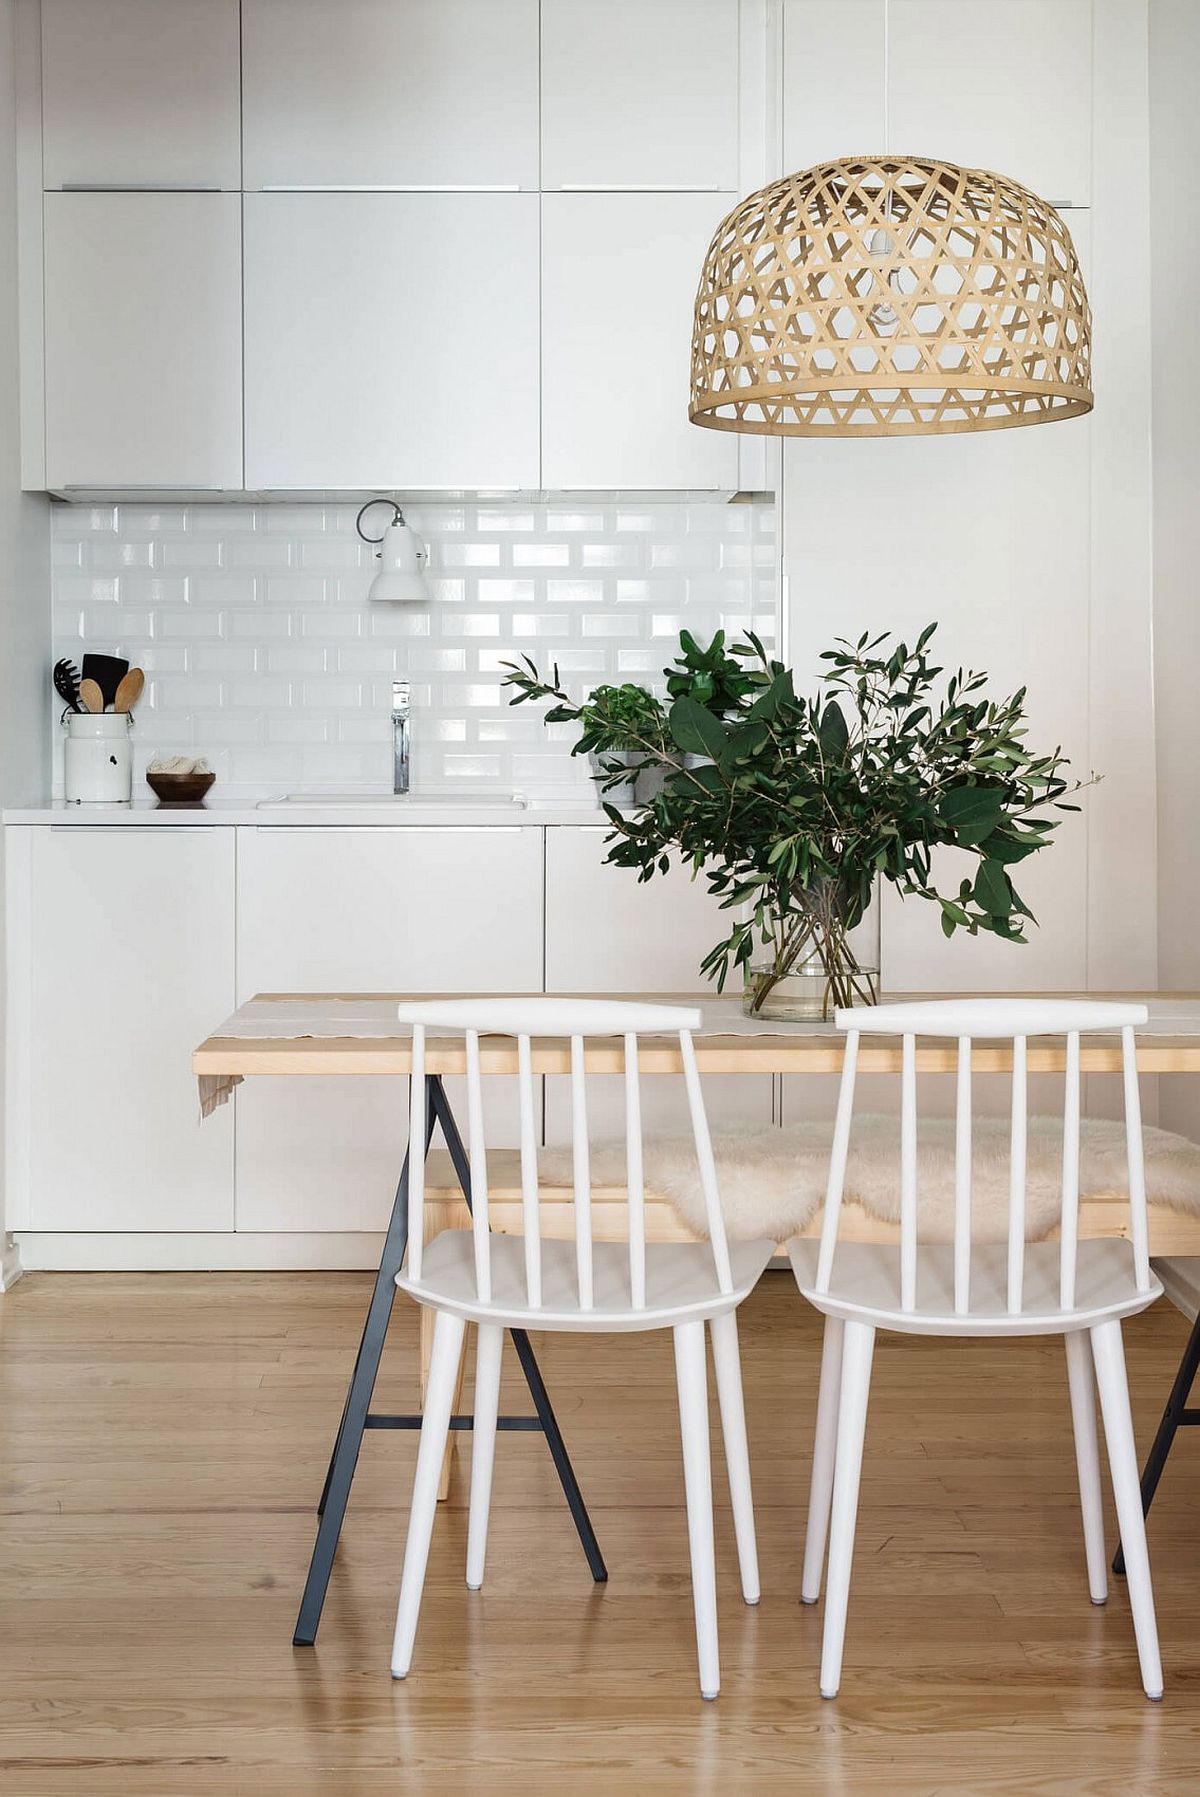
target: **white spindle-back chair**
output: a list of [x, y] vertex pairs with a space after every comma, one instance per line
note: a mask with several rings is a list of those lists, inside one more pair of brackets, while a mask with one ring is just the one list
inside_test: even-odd
[[[1162, 1695], [1162, 1676], [1122, 1344], [1121, 1319], [1144, 1309], [1162, 1293], [1150, 1267], [1134, 1029], [1148, 1018], [1144, 1005], [1106, 1001], [996, 998], [879, 1005], [837, 1012], [846, 1043], [820, 1242], [794, 1241], [788, 1248], [800, 1290], [826, 1317], [802, 1588], [804, 1602], [819, 1598], [827, 1532], [830, 1544], [820, 1691], [831, 1698], [839, 1687], [870, 1374], [876, 1328], [942, 1336], [1064, 1335], [1090, 1590], [1094, 1603], [1105, 1602], [1107, 1587], [1095, 1398], [1097, 1382], [1127, 1573], [1143, 1686], [1152, 1699]], [[839, 1240], [841, 1205], [852, 1122], [859, 1041], [862, 1033], [902, 1038], [899, 1247]], [[1121, 1031], [1131, 1239], [1078, 1240], [1080, 1132], [1080, 1035]], [[957, 1043], [955, 1177], [952, 1244], [922, 1241], [918, 1183], [916, 1046], [918, 1035]], [[1006, 1240], [978, 1241], [972, 1218], [972, 1042], [977, 1039], [1012, 1044], [1010, 1167]], [[1066, 1037], [1061, 1213], [1058, 1241], [1026, 1242], [1027, 1041], [1045, 1035]]]
[[[392, 1657], [393, 1676], [404, 1677], [410, 1666], [436, 1505], [437, 1486], [466, 1323], [478, 1325], [466, 1583], [477, 1590], [483, 1579], [504, 1330], [512, 1328], [608, 1332], [671, 1328], [674, 1336], [701, 1691], [715, 1698], [719, 1683], [704, 1323], [710, 1326], [743, 1590], [747, 1603], [758, 1602], [759, 1588], [735, 1312], [755, 1284], [774, 1250], [770, 1241], [728, 1243], [693, 1040], [700, 1012], [665, 1005], [537, 997], [434, 1001], [402, 1006], [399, 1019], [413, 1029], [410, 1141], [423, 1142], [427, 1031], [465, 1032], [472, 1227], [424, 1240], [424, 1164], [418, 1152], [410, 1158], [408, 1256], [396, 1284], [437, 1313]], [[647, 1033], [678, 1038], [709, 1232], [708, 1243], [646, 1244], [638, 1039]], [[585, 1064], [587, 1040], [618, 1037], [623, 1045], [628, 1205], [627, 1242], [597, 1242], [591, 1208]], [[544, 1237], [541, 1228], [534, 1042], [569, 1040], [573, 1158], [573, 1241]], [[490, 1042], [500, 1036], [506, 1071], [516, 1042], [522, 1209], [521, 1237], [490, 1232], [483, 1087]]]

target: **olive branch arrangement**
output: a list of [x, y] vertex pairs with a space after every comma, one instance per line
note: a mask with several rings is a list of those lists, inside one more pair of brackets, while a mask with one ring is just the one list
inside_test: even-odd
[[[986, 673], [958, 670], [945, 679], [928, 652], [937, 625], [929, 624], [911, 647], [887, 633], [839, 641], [820, 657], [825, 666], [813, 694], [797, 694], [792, 673], [751, 634], [727, 648], [721, 631], [706, 648], [683, 631], [678, 658], [665, 672], [665, 698], [635, 684], [598, 687], [580, 703], [564, 689], [557, 668], [544, 680], [530, 658], [504, 664], [513, 704], [550, 700], [544, 721], [576, 726], [574, 753], [593, 755], [602, 793], [628, 778], [631, 753], [656, 776], [657, 790], [630, 811], [604, 804], [611, 826], [606, 861], [636, 870], [642, 882], [668, 870], [673, 852], [692, 865], [732, 917], [729, 934], [706, 954], [700, 970], [722, 989], [733, 967], [750, 974], [748, 1009], [755, 1012], [777, 983], [818, 955], [825, 974], [823, 1011], [876, 998], [872, 975], [858, 965], [848, 936], [868, 910], [879, 878], [937, 905], [945, 934], [986, 931], [1020, 944], [1033, 915], [1013, 883], [1013, 868], [1049, 843], [1059, 820], [1050, 813], [1079, 810], [1069, 799], [1092, 781], [1068, 781], [1062, 748], [1036, 755], [1026, 745], [1025, 688], [999, 700], [985, 697]], [[934, 852], [947, 846], [968, 852], [975, 865], [952, 892], [939, 891], [934, 875]]]

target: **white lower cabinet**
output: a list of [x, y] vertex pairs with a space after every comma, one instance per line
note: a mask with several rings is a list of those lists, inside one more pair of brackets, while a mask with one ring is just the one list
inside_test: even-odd
[[[537, 992], [542, 986], [542, 829], [442, 828], [294, 829], [267, 827], [238, 830], [238, 1002], [262, 992]], [[237, 1092], [237, 1228], [241, 1231], [365, 1231], [385, 1227], [407, 1136], [407, 1080], [368, 1078], [249, 1080]], [[516, 1141], [515, 1081], [488, 1081], [495, 1142]], [[465, 1130], [465, 1107], [459, 1081], [447, 1081], [448, 1093]]]
[[[706, 883], [681, 866], [642, 885], [634, 871], [604, 864], [606, 828], [550, 828], [546, 832], [546, 990], [552, 993], [682, 994], [698, 1003], [713, 991], [698, 971], [703, 956], [729, 929], [728, 921], [708, 892]], [[711, 1121], [770, 1123], [772, 1116], [772, 1075], [706, 1076], [703, 1087]], [[646, 1129], [687, 1129], [687, 1107], [680, 1077], [652, 1074], [643, 1080], [643, 1116]], [[589, 1081], [589, 1114], [593, 1139], [619, 1136], [623, 1127], [622, 1078], [599, 1076]], [[569, 1139], [569, 1080], [550, 1076], [546, 1081], [546, 1136], [553, 1143]]]
[[10, 927], [25, 914], [28, 956], [9, 956], [10, 1227], [55, 1231], [211, 1232], [234, 1226], [232, 1112], [226, 1107], [200, 1126], [191, 1051], [234, 1007], [234, 843], [231, 829], [59, 829], [46, 826], [8, 832]]

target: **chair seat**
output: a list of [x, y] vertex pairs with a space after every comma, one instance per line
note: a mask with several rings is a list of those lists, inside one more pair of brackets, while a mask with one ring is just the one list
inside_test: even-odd
[[441, 1232], [425, 1247], [420, 1281], [411, 1280], [406, 1271], [397, 1275], [396, 1285], [423, 1304], [451, 1312], [469, 1321], [502, 1321], [506, 1326], [556, 1330], [617, 1332], [651, 1329], [718, 1315], [735, 1307], [748, 1296], [776, 1250], [769, 1240], [729, 1243], [733, 1290], [724, 1294], [718, 1289], [711, 1250], [707, 1243], [650, 1244], [646, 1250], [646, 1303], [644, 1309], [632, 1311], [627, 1244], [593, 1244], [593, 1308], [583, 1311], [579, 1305], [574, 1241], [542, 1240], [542, 1306], [531, 1308], [527, 1296], [523, 1237], [491, 1235], [492, 1299], [485, 1303], [477, 1299], [473, 1239], [471, 1232], [454, 1229]]
[[839, 1242], [834, 1257], [830, 1291], [816, 1291], [819, 1243], [798, 1238], [787, 1245], [800, 1292], [825, 1315], [871, 1323], [898, 1332], [955, 1336], [1011, 1336], [1059, 1333], [1138, 1313], [1161, 1295], [1163, 1287], [1152, 1275], [1149, 1290], [1137, 1289], [1133, 1245], [1117, 1238], [1079, 1243], [1074, 1307], [1064, 1311], [1059, 1300], [1060, 1250], [1058, 1242], [1026, 1244], [1021, 1314], [1009, 1315], [1007, 1308], [1007, 1252], [1004, 1246], [981, 1245], [972, 1250], [970, 1283], [971, 1315], [957, 1316], [954, 1307], [954, 1256], [952, 1246], [922, 1245], [918, 1256], [916, 1308], [906, 1312], [900, 1305], [900, 1248], [871, 1243]]

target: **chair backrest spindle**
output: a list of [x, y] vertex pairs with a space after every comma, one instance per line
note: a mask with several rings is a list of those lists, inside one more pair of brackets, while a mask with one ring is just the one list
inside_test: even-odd
[[917, 1236], [917, 1121], [916, 1096], [916, 1037], [910, 1033], [904, 1033], [902, 1041], [901, 1153], [900, 1232], [901, 1306], [906, 1311], [914, 1311], [916, 1303]]
[[817, 1289], [822, 1292], [828, 1291], [837, 1239], [852, 1119], [860, 1032], [851, 1026], [846, 1036], [833, 1142], [826, 1192], [818, 1260]]
[[954, 1255], [954, 1299], [956, 1313], [962, 1315], [969, 1313], [970, 1303], [972, 1165], [971, 1057], [972, 1045], [969, 1035], [958, 1038], [956, 1097]]
[[1126, 1141], [1131, 1220], [1131, 1240], [1134, 1252], [1136, 1281], [1139, 1290], [1148, 1291], [1151, 1283], [1141, 1110], [1136, 1059], [1136, 1041], [1133, 1027], [1127, 1024], [1122, 1030], [1122, 1054], [1126, 1125]]
[[424, 1215], [426, 1119], [427, 1103], [425, 1087], [425, 1028], [418, 1023], [413, 1030], [410, 1088], [408, 1173], [408, 1266], [413, 1279], [420, 1279], [422, 1265], [425, 1219]]
[[590, 1159], [587, 1111], [585, 1060], [585, 1043], [582, 1035], [572, 1035], [570, 1044], [571, 1074], [574, 1222], [575, 1228], [578, 1289], [581, 1309], [591, 1309], [594, 1301], [593, 1284]]
[[540, 1213], [537, 1156], [537, 1128], [535, 1118], [535, 1094], [530, 1035], [521, 1033], [518, 1037], [518, 1070], [520, 1126], [520, 1160], [522, 1191], [522, 1219], [524, 1236], [526, 1287], [529, 1306], [536, 1308], [542, 1304]]
[[1079, 1209], [1080, 1101], [1080, 1038], [1077, 1029], [1067, 1033], [1064, 1096], [1060, 1246], [1060, 1303], [1065, 1310], [1074, 1306], [1075, 1296]]
[[718, 1285], [722, 1292], [730, 1292], [733, 1288], [730, 1260], [710, 1135], [691, 1031], [685, 1028], [680, 1031], [680, 1045], [699, 1171], [705, 1200], [705, 1210]]
[[1026, 1223], [1027, 1138], [1027, 1037], [1018, 1034], [1013, 1040], [1010, 1147], [1007, 1284], [1007, 1307], [1010, 1314], [1019, 1314], [1022, 1308]]
[[468, 1103], [468, 1127], [472, 1220], [477, 1297], [480, 1302], [491, 1302], [491, 1269], [488, 1189], [480, 1057], [479, 1029], [467, 1029], [466, 1036]]
[[626, 1175], [628, 1214], [628, 1238], [631, 1299], [634, 1309], [643, 1310], [646, 1304], [646, 1239], [643, 1153], [638, 1056], [638, 1039], [636, 1033], [626, 1033], [624, 1037], [626, 1128]]

